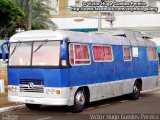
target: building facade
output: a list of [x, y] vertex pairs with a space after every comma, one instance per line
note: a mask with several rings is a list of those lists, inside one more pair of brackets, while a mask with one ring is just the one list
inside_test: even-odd
[[[96, 19], [91, 19], [92, 16], [98, 16], [98, 12], [74, 12], [70, 11], [70, 6], [81, 6], [82, 2], [85, 1], [101, 1], [99, 0], [48, 0], [49, 2], [48, 1], [49, 6], [50, 6], [56, 10], [57, 11], [51, 11], [51, 16], [49, 17], [53, 19], [51, 20], [56, 23], [60, 30], [61, 29], [67, 29], [71, 28], [71, 29], [76, 27], [78, 28], [87, 27], [86, 25], [89, 25], [87, 26], [93, 28], [97, 28], [98, 26], [98, 20]], [[115, 14], [116, 20], [113, 25], [114, 28], [117, 29], [128, 29], [139, 30], [151, 33], [152, 35], [156, 37], [160, 37], [160, 16], [160, 12], [155, 13], [135, 12], [114, 12]], [[143, 0], [143, 2], [146, 2], [148, 6], [157, 7], [159, 7], [159, 12], [160, 10], [160, 0]], [[102, 28], [107, 30], [110, 26], [111, 25], [104, 20], [102, 20]], [[75, 22], [76, 16], [77, 17], [84, 17], [84, 19], [81, 24], [80, 22], [76, 23]], [[66, 25], [61, 21], [65, 20]], [[135, 2], [141, 1], [139, 0], [134, 0]], [[120, 1], [125, 1], [123, 0], [117, 0]], [[128, 1], [132, 1], [133, 0], [128, 0]]]
[[[82, 30], [83, 28], [84, 32], [86, 29], [98, 30], [98, 19], [94, 19], [98, 16], [98, 12], [74, 12], [70, 11], [70, 6], [81, 6], [83, 1], [102, 1], [100, 0], [48, 0], [50, 6], [56, 9], [56, 12], [51, 12], [51, 16], [50, 17], [54, 23], [58, 26], [59, 29], [80, 30], [78, 29]], [[149, 33], [150, 35], [154, 37], [153, 41], [158, 45], [156, 46], [160, 46], [160, 0], [135, 0], [133, 2], [137, 2], [142, 1], [147, 3], [147, 6], [157, 7], [159, 8], [158, 12], [154, 13], [156, 12], [147, 13], [149, 12], [114, 12], [115, 16], [115, 20], [113, 23], [113, 29], [127, 29], [136, 30]], [[101, 25], [103, 30], [109, 30], [110, 28], [110, 23], [105, 21], [105, 19], [102, 19], [101, 21]], [[124, 1], [124, 0], [115, 0], [118, 1]], [[127, 1], [133, 1], [131, 0], [125, 0]], [[102, 16], [102, 18], [105, 18], [105, 16]]]

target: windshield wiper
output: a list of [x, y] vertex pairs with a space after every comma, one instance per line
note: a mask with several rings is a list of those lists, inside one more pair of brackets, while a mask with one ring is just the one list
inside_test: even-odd
[[40, 48], [48, 42], [47, 40], [43, 41], [33, 52], [33, 53], [37, 52]]
[[16, 49], [20, 46], [21, 42], [17, 42], [10, 56], [12, 56]]

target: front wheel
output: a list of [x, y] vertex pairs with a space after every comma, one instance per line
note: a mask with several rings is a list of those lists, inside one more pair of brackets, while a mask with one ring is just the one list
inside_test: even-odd
[[136, 80], [133, 87], [133, 91], [130, 95], [131, 99], [133, 100], [137, 100], [139, 98], [140, 94], [140, 83], [137, 81]]
[[30, 109], [35, 110], [40, 108], [40, 105], [38, 104], [28, 104], [27, 102], [26, 107]]
[[75, 113], [81, 112], [83, 109], [85, 105], [86, 101], [86, 97], [84, 89], [78, 89], [76, 93], [75, 92], [74, 100], [74, 104], [75, 105], [71, 106], [71, 111]]

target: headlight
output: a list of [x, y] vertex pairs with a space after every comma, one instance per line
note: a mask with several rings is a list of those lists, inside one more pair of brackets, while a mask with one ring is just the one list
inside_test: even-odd
[[46, 94], [60, 94], [61, 93], [60, 90], [50, 89], [46, 89]]
[[13, 87], [8, 87], [8, 92], [18, 92], [18, 88], [16, 87], [11, 86]]

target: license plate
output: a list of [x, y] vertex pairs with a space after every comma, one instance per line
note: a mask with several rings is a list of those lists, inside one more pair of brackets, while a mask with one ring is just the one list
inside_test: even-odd
[[34, 99], [26, 99], [25, 102], [30, 103], [34, 103], [35, 102]]

